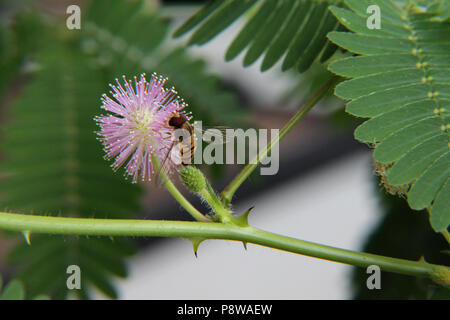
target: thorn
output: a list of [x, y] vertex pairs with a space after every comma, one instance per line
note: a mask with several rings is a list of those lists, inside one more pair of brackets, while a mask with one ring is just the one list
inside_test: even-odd
[[31, 246], [30, 235], [31, 235], [30, 231], [23, 231], [22, 233], [25, 239], [27, 244], [30, 246]]
[[247, 243], [248, 242], [244, 241], [242, 242], [245, 250], [247, 251]]
[[190, 242], [191, 241], [193, 248], [195, 257], [198, 258], [197, 252], [198, 250], [198, 248], [201, 242], [202, 242], [206, 239], [204, 238], [189, 238]]
[[248, 217], [251, 211], [253, 210], [254, 206], [252, 206], [243, 214], [237, 218], [236, 217], [236, 222], [241, 226], [249, 226], [248, 221]]

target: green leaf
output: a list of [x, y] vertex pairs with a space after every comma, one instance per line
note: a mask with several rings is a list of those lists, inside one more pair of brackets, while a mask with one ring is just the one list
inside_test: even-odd
[[[345, 58], [335, 62], [329, 66], [330, 71], [345, 77], [357, 77], [368, 76], [374, 74], [383, 73], [392, 71], [393, 72], [405, 69], [412, 69], [416, 68], [417, 59], [415, 56], [408, 54], [389, 54], [388, 57], [384, 55], [378, 55], [360, 56]], [[355, 63], [359, 67], [355, 68]]]
[[374, 157], [376, 161], [383, 163], [390, 163], [398, 160], [409, 151], [418, 145], [436, 136], [442, 135], [442, 131], [439, 126], [441, 125], [441, 120], [434, 118], [427, 119], [414, 123], [395, 132], [395, 134], [389, 136], [380, 143], [377, 146], [374, 152]]
[[415, 84], [417, 80], [423, 76], [423, 72], [415, 68], [411, 69], [398, 70], [391, 72], [378, 73], [374, 75], [358, 77], [358, 78], [343, 82], [336, 86], [336, 95], [344, 99], [355, 99], [362, 96], [368, 95], [373, 92], [402, 87]]
[[394, 39], [398, 37], [402, 39], [407, 39], [410, 34], [408, 30], [400, 25], [390, 23], [384, 20], [381, 29], [369, 29], [367, 26], [367, 17], [356, 14], [348, 10], [334, 6], [331, 6], [330, 9], [333, 14], [338, 18], [340, 23], [345, 26], [349, 30], [355, 32], [359, 34], [363, 34], [373, 36], [377, 35], [381, 37], [393, 38]]
[[320, 52], [324, 46], [326, 44], [327, 40], [326, 36], [329, 30], [335, 29], [338, 25], [335, 18], [332, 14], [328, 12], [324, 16], [321, 26], [319, 28], [320, 31], [316, 33], [314, 37], [297, 63], [297, 68], [299, 72], [303, 72], [309, 69], [309, 68], [314, 61], [316, 57], [317, 52]]
[[248, 16], [248, 20], [237, 36], [231, 43], [226, 52], [225, 59], [229, 61], [237, 57], [244, 49], [248, 48], [243, 63], [246, 67], [257, 61], [259, 57], [264, 56], [261, 66], [261, 71], [269, 70], [287, 53], [287, 58], [283, 61], [282, 71], [295, 67], [301, 72], [306, 71], [317, 57], [321, 55], [320, 61], [324, 62], [330, 58], [337, 48], [327, 40], [326, 35], [329, 31], [339, 30], [340, 24], [327, 11], [330, 4], [340, 5], [341, 0], [288, 0], [284, 1], [272, 0], [221, 0], [208, 2], [184, 24], [175, 31], [174, 36], [177, 37], [197, 27], [189, 41], [189, 45], [206, 43], [230, 25], [247, 11], [254, 10]]
[[311, 5], [310, 13], [308, 15], [308, 19], [305, 19], [300, 30], [298, 30], [290, 46], [282, 65], [282, 70], [287, 70], [294, 66], [301, 57], [304, 51], [315, 35], [310, 32], [317, 32], [321, 23], [322, 19], [327, 15], [327, 3], [323, 2], [316, 5]]
[[250, 8], [255, 4], [256, 0], [231, 0], [226, 3], [218, 10], [197, 29], [189, 40], [189, 44], [196, 44], [200, 45], [206, 43], [226, 28], [246, 11]]
[[410, 41], [400, 38], [390, 38], [378, 36], [371, 36], [353, 33], [337, 32], [331, 32], [327, 35], [329, 39], [340, 46], [354, 53], [369, 55], [382, 54], [388, 51], [394, 53], [402, 53], [404, 54], [410, 52], [414, 49], [414, 44]]
[[0, 295], [0, 300], [23, 300], [25, 296], [25, 293], [23, 285], [20, 281], [16, 280], [11, 280], [6, 286], [3, 291]]
[[260, 30], [251, 43], [249, 48], [244, 58], [243, 64], [245, 67], [250, 65], [254, 63], [260, 56], [269, 45], [273, 39], [284, 25], [283, 21], [284, 22], [287, 18], [290, 13], [295, 2], [291, 0], [280, 2], [277, 8], [274, 13], [270, 17], [268, 21], [262, 26]]
[[[8, 19], [3, 19], [0, 25], [0, 97], [7, 89], [13, 80], [20, 74], [32, 72], [32, 68], [26, 68], [27, 62], [33, 58], [37, 51], [47, 39], [47, 33], [42, 23], [31, 10], [23, 12], [19, 10], [11, 9], [8, 14]], [[9, 20], [14, 21], [14, 23], [9, 22]]]
[[444, 20], [450, 20], [450, 4], [448, 1], [442, 0], [441, 1], [439, 9], [439, 16]]
[[[268, 48], [261, 66], [261, 72], [269, 69], [279, 60], [283, 53], [288, 47], [292, 37], [292, 33], [296, 31], [298, 23], [302, 18], [304, 12], [303, 7], [303, 3], [300, 1], [296, 1], [283, 27], [280, 26], [279, 34], [273, 40]], [[263, 7], [256, 15], [259, 19], [258, 24], [262, 24], [268, 17], [271, 19], [275, 11], [270, 8], [264, 12]], [[255, 23], [254, 32], [252, 33], [248, 33], [249, 40], [240, 47], [242, 51], [248, 43], [253, 39], [254, 34], [259, 30], [259, 26]], [[276, 4], [276, 1], [266, 1], [263, 5]], [[231, 50], [235, 41], [239, 39], [239, 35], [230, 46], [227, 52]], [[237, 55], [228, 58], [229, 61]], [[245, 31], [245, 27], [241, 32], [242, 33]], [[272, 15], [268, 14], [272, 11]]]
[[365, 122], [355, 130], [355, 136], [359, 141], [366, 142], [380, 142], [393, 133], [419, 121], [430, 118], [435, 116], [433, 109], [435, 105], [433, 101], [420, 101], [418, 102], [409, 103], [399, 108], [392, 111], [389, 111], [373, 118]]
[[428, 102], [427, 95], [430, 92], [428, 88], [422, 85], [413, 85], [411, 86], [401, 87], [395, 90], [389, 89], [382, 91], [374, 91], [367, 95], [359, 97], [351, 101], [347, 106], [346, 111], [351, 114], [361, 117], [376, 117], [401, 107], [408, 103], [419, 102]]
[[182, 25], [176, 29], [173, 35], [176, 38], [181, 36], [189, 31], [196, 26], [201, 22], [214, 11], [224, 4], [224, 0], [210, 0], [197, 12]]
[[[107, 162], [103, 160], [101, 146], [96, 139], [94, 131], [96, 127], [93, 116], [98, 113], [98, 100], [105, 88], [105, 82], [99, 69], [93, 69], [88, 60], [80, 52], [61, 43], [40, 53], [43, 69], [24, 89], [22, 94], [10, 108], [9, 115], [15, 120], [2, 125], [3, 137], [2, 151], [9, 156], [2, 164], [2, 171], [11, 174], [0, 185], [2, 197], [1, 205], [15, 211], [35, 212], [55, 215], [62, 212], [66, 215], [85, 217], [124, 217], [139, 210], [138, 200], [141, 192], [139, 187], [123, 181], [122, 177], [113, 174]], [[87, 245], [85, 239], [73, 239], [66, 241], [61, 237], [38, 236], [31, 234], [31, 247], [24, 242], [9, 253], [10, 261], [20, 265], [17, 275], [24, 283], [31, 297], [44, 293], [63, 299], [67, 293], [65, 269], [71, 264], [78, 264], [82, 270], [87, 257], [94, 257], [98, 270], [109, 283], [111, 275], [124, 277], [126, 273], [122, 259], [129, 255], [121, 252], [121, 246], [107, 251], [96, 245], [97, 239], [90, 239]], [[83, 277], [86, 286], [93, 284], [95, 279]], [[53, 124], [48, 124], [48, 118], [59, 117]], [[30, 117], [38, 109], [39, 116]], [[40, 138], [34, 140], [33, 135]]]
[[270, 18], [274, 13], [278, 0], [268, 0], [263, 3], [261, 8], [251, 17], [235, 39], [231, 43], [225, 55], [225, 60], [229, 61], [235, 58], [252, 40], [258, 32], [268, 17]]
[[[23, 284], [20, 280], [14, 279], [10, 281], [2, 291], [2, 277], [0, 274], [0, 300], [23, 300], [26, 298], [25, 295], [25, 290]], [[33, 300], [50, 300], [49, 296], [45, 295], [38, 295], [33, 298]]]
[[[430, 212], [430, 222], [434, 230], [438, 232], [442, 232], [448, 229], [448, 225], [450, 224], [450, 214], [449, 216], [450, 208], [450, 200], [449, 202], [450, 194], [450, 179], [448, 179], [444, 185], [440, 190], [436, 197], [433, 205]], [[448, 169], [448, 162], [447, 167]]]
[[393, 166], [389, 171], [387, 176], [389, 184], [394, 185], [401, 185], [409, 183], [415, 179], [428, 168], [431, 163], [448, 151], [448, 137], [445, 135], [440, 135], [426, 140], [411, 150], [406, 152]]
[[411, 208], [418, 210], [423, 209], [431, 205], [432, 200], [444, 183], [446, 178], [450, 175], [450, 153], [446, 153], [435, 161], [430, 168], [419, 177], [414, 184], [408, 194], [408, 202]]
[[[346, 4], [350, 10], [331, 6], [331, 11], [350, 32], [330, 32], [327, 37], [336, 44], [358, 56], [338, 60], [329, 66], [329, 70], [339, 75], [352, 78], [337, 85], [334, 94], [349, 101], [346, 107], [347, 112], [358, 117], [371, 118], [355, 129], [355, 137], [362, 142], [370, 143], [376, 148], [373, 155], [378, 167], [383, 165], [386, 170], [377, 170], [380, 174], [385, 175], [383, 181], [388, 189], [398, 186], [405, 190], [410, 207], [417, 210], [428, 208], [431, 225], [437, 233], [448, 228], [450, 217], [448, 188], [445, 183], [450, 175], [449, 149], [450, 145], [449, 125], [450, 89], [450, 23], [437, 19], [433, 8], [402, 7], [396, 2], [387, 0], [369, 1], [346, 0]], [[369, 4], [376, 4], [381, 8], [382, 29], [369, 29], [364, 25], [368, 15], [365, 10]]]

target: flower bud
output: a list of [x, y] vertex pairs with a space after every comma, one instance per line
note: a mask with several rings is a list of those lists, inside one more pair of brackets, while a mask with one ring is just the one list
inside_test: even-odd
[[187, 167], [183, 167], [180, 171], [180, 174], [181, 180], [187, 189], [195, 193], [199, 193], [206, 188], [206, 180], [204, 176], [200, 170], [193, 166], [185, 166]]

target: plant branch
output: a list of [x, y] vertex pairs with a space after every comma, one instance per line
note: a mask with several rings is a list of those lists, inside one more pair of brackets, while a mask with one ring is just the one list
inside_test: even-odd
[[430, 264], [424, 261], [413, 261], [387, 257], [373, 254], [357, 252], [318, 244], [275, 234], [251, 227], [241, 227], [233, 224], [194, 222], [117, 219], [93, 219], [38, 216], [0, 212], [0, 229], [21, 232], [73, 235], [108, 236], [145, 236], [214, 239], [231, 240], [252, 243], [272, 248], [361, 267], [366, 267], [370, 265], [377, 265], [385, 271], [415, 276], [428, 277], [440, 284], [450, 285], [450, 267]]
[[161, 168], [161, 163], [156, 156], [152, 155], [152, 162], [159, 174], [165, 186], [175, 199], [184, 209], [190, 213], [192, 217], [199, 221], [206, 222], [211, 221], [206, 217], [191, 204], [183, 195], [172, 182], [165, 172]]
[[220, 222], [225, 223], [230, 223], [233, 219], [233, 217], [229, 209], [226, 208], [219, 199], [209, 183], [205, 178], [206, 183], [206, 187], [200, 192], [201, 197], [208, 203], [215, 214], [218, 218]]
[[280, 131], [279, 135], [272, 139], [268, 145], [264, 149], [260, 150], [257, 156], [248, 164], [242, 170], [221, 193], [220, 196], [224, 204], [228, 206], [230, 203], [234, 194], [239, 187], [257, 167], [262, 159], [266, 156], [275, 145], [280, 142], [305, 115], [314, 107], [333, 85], [337, 79], [337, 76], [332, 76], [325, 84], [321, 86], [315, 94], [299, 109]]

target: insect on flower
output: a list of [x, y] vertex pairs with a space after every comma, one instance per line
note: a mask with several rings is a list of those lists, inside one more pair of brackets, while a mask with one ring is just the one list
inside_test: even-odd
[[169, 126], [169, 120], [176, 114], [185, 114], [182, 110], [187, 106], [178, 96], [174, 89], [165, 89], [164, 85], [167, 79], [153, 74], [149, 83], [143, 73], [138, 80], [134, 78], [134, 88], [132, 82], [123, 77], [124, 86], [116, 79], [117, 85], [110, 85], [112, 98], [105, 94], [101, 98], [103, 104], [101, 108], [111, 113], [110, 114], [98, 116], [94, 118], [101, 129], [96, 134], [104, 146], [105, 160], [115, 159], [111, 166], [115, 171], [125, 164], [125, 176], [131, 176], [134, 183], [140, 179], [144, 181], [150, 181], [154, 170], [150, 155], [155, 154], [161, 161], [165, 156], [172, 146], [172, 134], [173, 128]]
[[[124, 86], [116, 79], [117, 85], [109, 85], [112, 89], [111, 94], [114, 99], [105, 94], [102, 97], [102, 108], [111, 114], [98, 116], [94, 118], [100, 127], [97, 138], [104, 144], [105, 159], [114, 161], [111, 166], [115, 171], [126, 163], [125, 168], [125, 176], [131, 176], [134, 183], [140, 179], [144, 181], [150, 181], [154, 170], [151, 155], [156, 155], [162, 164], [158, 177], [162, 171], [169, 173], [178, 166], [190, 164], [197, 144], [194, 131], [194, 126], [188, 122], [191, 118], [190, 113], [183, 112], [186, 105], [174, 89], [165, 89], [164, 85], [167, 79], [153, 73], [150, 82], [146, 81], [145, 74], [141, 74], [140, 80], [134, 79], [135, 85], [123, 76]], [[186, 131], [189, 135], [174, 135], [177, 130]], [[225, 127], [215, 127], [222, 132]]]
[[[228, 142], [226, 131], [229, 127], [217, 126], [212, 126], [197, 128], [189, 122], [190, 116], [185, 113], [176, 112], [168, 121], [168, 125], [174, 130], [172, 136], [172, 143], [164, 158], [161, 168], [162, 170], [166, 170], [166, 164], [168, 159], [171, 158], [171, 162], [180, 165], [186, 166], [192, 163], [192, 159], [194, 155], [197, 146], [202, 142], [198, 141], [198, 136], [204, 136], [203, 135], [203, 131], [214, 138], [214, 142], [219, 144]], [[207, 131], [210, 129], [216, 129], [209, 132]], [[202, 134], [200, 135], [200, 130], [201, 130]]]

